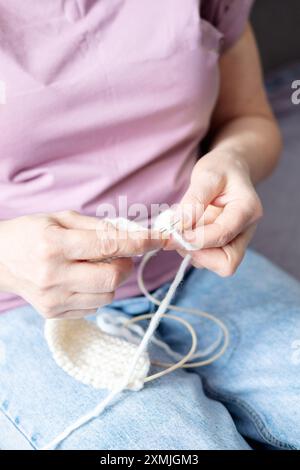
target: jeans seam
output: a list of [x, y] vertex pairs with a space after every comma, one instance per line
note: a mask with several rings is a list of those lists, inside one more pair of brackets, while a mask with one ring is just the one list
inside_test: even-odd
[[24, 431], [20, 429], [20, 428], [9, 415], [9, 414], [5, 412], [1, 406], [0, 410], [1, 412], [9, 421], [17, 430], [27, 441], [31, 446], [32, 448], [32, 450], [37, 450], [35, 446], [33, 444], [30, 438], [26, 435]]
[[252, 421], [259, 435], [268, 443], [272, 445], [275, 445], [281, 448], [293, 450], [299, 450], [298, 448], [292, 445], [280, 440], [274, 436], [270, 432], [262, 418], [247, 403], [239, 398], [235, 397], [223, 392], [218, 391], [208, 384], [207, 380], [203, 379], [203, 382], [206, 390], [215, 398], [223, 402], [231, 403], [240, 406], [248, 415]]

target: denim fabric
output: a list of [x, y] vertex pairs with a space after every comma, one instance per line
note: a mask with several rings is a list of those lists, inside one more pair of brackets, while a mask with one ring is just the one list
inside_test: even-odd
[[[261, 256], [249, 251], [241, 267], [232, 278], [222, 279], [207, 271], [190, 269], [174, 300], [183, 310], [181, 315], [191, 321], [197, 330], [200, 348], [204, 348], [217, 338], [218, 329], [206, 320], [185, 315], [184, 306], [196, 307], [213, 313], [223, 319], [230, 331], [230, 345], [224, 356], [214, 364], [194, 370], [180, 370], [148, 384], [140, 392], [126, 392], [104, 414], [78, 429], [57, 448], [66, 449], [249, 449], [254, 440], [269, 448], [300, 449], [300, 355], [295, 354], [295, 345], [300, 344], [300, 285]], [[0, 449], [34, 449], [43, 447], [71, 423], [96, 405], [107, 393], [82, 384], [70, 377], [54, 363], [43, 336], [43, 320], [31, 306], [25, 306], [0, 315]], [[189, 346], [188, 334], [181, 325], [167, 319], [162, 321], [158, 334], [176, 350], [186, 352]], [[132, 315], [153, 311], [154, 307], [143, 296], [115, 302], [105, 309]], [[155, 294], [162, 298], [168, 286], [164, 284]], [[158, 356], [162, 353], [152, 345], [150, 353]]]

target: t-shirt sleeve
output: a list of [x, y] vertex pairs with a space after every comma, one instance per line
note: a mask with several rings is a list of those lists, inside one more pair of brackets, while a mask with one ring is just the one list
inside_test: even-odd
[[232, 46], [240, 37], [244, 31], [248, 20], [251, 9], [255, 0], [201, 0], [201, 14], [202, 18], [208, 21], [217, 29], [218, 29], [223, 36], [222, 47], [222, 52], [223, 52]]

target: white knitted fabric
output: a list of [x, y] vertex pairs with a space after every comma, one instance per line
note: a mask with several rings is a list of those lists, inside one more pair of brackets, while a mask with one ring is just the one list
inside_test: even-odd
[[[97, 389], [107, 389], [112, 390], [119, 386], [124, 374], [133, 358], [136, 352], [137, 346], [125, 340], [115, 336], [110, 335], [102, 331], [96, 324], [84, 319], [77, 319], [73, 320], [69, 319], [52, 319], [45, 322], [45, 337], [54, 359], [59, 366], [72, 377], [85, 384], [90, 385]], [[127, 388], [136, 391], [143, 387], [144, 381], [148, 373], [150, 365], [150, 361], [147, 353], [144, 353], [139, 360]]]

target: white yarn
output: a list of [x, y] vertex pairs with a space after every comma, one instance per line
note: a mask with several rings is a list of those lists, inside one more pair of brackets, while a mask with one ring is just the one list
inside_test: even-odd
[[172, 298], [175, 293], [178, 286], [182, 280], [186, 269], [190, 261], [190, 255], [187, 255], [182, 262], [178, 271], [166, 295], [155, 314], [152, 318], [144, 336], [136, 352], [135, 356], [130, 365], [127, 373], [124, 379], [124, 388], [129, 381], [134, 371], [140, 357], [146, 349], [162, 317], [168, 309], [169, 304]]
[[194, 251], [200, 249], [197, 247], [185, 240], [177, 229], [176, 226], [177, 222], [174, 218], [174, 212], [170, 209], [169, 209], [159, 214], [155, 221], [154, 226], [155, 229], [168, 232], [173, 238], [184, 250], [189, 251]]
[[[204, 366], [210, 364], [218, 359], [223, 355], [227, 348], [229, 343], [229, 333], [227, 327], [220, 319], [209, 313], [197, 309], [184, 306], [184, 307], [170, 304], [168, 307], [169, 310], [188, 313], [188, 314], [208, 319], [218, 326], [223, 336], [223, 345], [214, 355], [204, 360], [198, 362], [186, 363], [181, 367], [188, 368], [192, 368]], [[143, 280], [143, 272], [148, 262], [154, 254], [152, 253], [146, 253], [144, 256], [139, 266], [137, 279], [139, 287], [144, 296], [150, 300], [154, 304], [159, 306], [161, 302], [148, 292]], [[214, 350], [220, 345], [220, 340], [218, 337], [211, 347], [211, 349], [214, 345]], [[135, 321], [134, 319], [127, 320], [126, 326]], [[196, 356], [201, 357], [202, 355], [202, 351], [196, 353]], [[160, 364], [167, 368], [170, 364]]]
[[[138, 344], [140, 340], [145, 334], [145, 329], [139, 325], [130, 323], [127, 316], [116, 314], [113, 315], [103, 312], [97, 316], [96, 322], [102, 331], [111, 335], [120, 337], [133, 344]], [[220, 329], [217, 339], [205, 349], [199, 350], [189, 358], [192, 360], [202, 357], [206, 357], [214, 352], [221, 344], [223, 337], [222, 331]], [[151, 341], [167, 353], [171, 357], [177, 361], [181, 359], [182, 355], [171, 348], [168, 344], [161, 340], [154, 335]], [[169, 305], [169, 310], [173, 307]]]
[[[133, 318], [125, 323], [121, 320], [106, 326], [108, 332], [98, 330], [98, 335], [94, 331], [95, 324], [91, 330], [93, 338], [109, 344], [108, 357], [112, 353], [116, 362], [114, 364], [119, 362], [117, 356], [123, 346], [127, 352], [126, 361], [130, 355], [129, 366], [125, 374], [120, 376], [120, 367], [116, 375], [111, 375], [105, 367], [98, 368], [94, 361], [93, 365], [96, 376], [91, 383], [90, 378], [86, 371], [90, 372], [89, 361], [93, 360], [89, 351], [83, 360], [79, 351], [78, 355], [63, 335], [59, 335], [60, 341], [56, 340], [54, 325], [57, 326], [56, 322], [79, 322], [79, 320], [51, 320], [52, 324], [46, 321], [45, 334], [56, 362], [71, 375], [85, 383], [89, 383], [99, 389], [104, 384], [108, 388], [113, 384], [110, 393], [93, 409], [67, 428], [46, 446], [42, 450], [52, 449], [56, 447], [74, 431], [92, 419], [98, 417], [114, 400], [122, 392], [127, 388], [137, 390], [142, 387], [142, 383], [164, 375], [180, 367], [194, 367], [212, 362], [223, 354], [228, 344], [228, 330], [222, 322], [210, 314], [193, 309], [183, 309], [189, 313], [208, 318], [218, 324], [224, 334], [224, 344], [220, 351], [211, 358], [199, 363], [187, 363], [190, 359], [206, 355], [220, 345], [220, 339], [205, 351], [195, 353], [197, 341], [195, 332], [191, 325], [183, 319], [169, 314], [166, 316], [180, 322], [186, 326], [190, 332], [192, 339], [192, 345], [188, 354], [179, 360], [179, 364], [161, 364], [168, 369], [146, 378], [149, 367], [149, 359], [146, 351], [150, 341], [154, 339], [154, 334], [162, 318], [168, 309], [183, 310], [176, 306], [172, 306], [170, 302], [183, 278], [191, 259], [191, 254], [185, 256], [173, 281], [170, 286], [164, 299], [160, 302], [147, 291], [143, 282], [143, 270], [147, 262], [156, 252], [152, 252], [145, 255], [140, 266], [138, 276], [139, 286], [146, 297], [159, 307], [154, 315], [148, 314]], [[149, 325], [138, 347], [119, 338], [111, 337], [116, 332], [121, 333], [125, 325], [131, 326], [132, 330], [140, 333], [139, 329], [133, 327], [133, 323], [142, 319], [152, 317]], [[156, 222], [155, 228], [168, 231], [185, 250], [190, 251], [198, 249], [184, 240], [180, 233], [175, 230], [169, 213], [164, 213]], [[126, 229], [131, 225], [131, 230], [137, 230], [137, 224], [133, 227], [127, 219], [120, 218], [113, 221], [119, 228]], [[177, 353], [173, 351], [165, 343], [155, 340], [173, 357], [178, 357]], [[89, 326], [82, 325], [85, 332], [84, 341], [78, 337], [79, 345], [85, 345]], [[73, 358], [73, 368], [66, 364], [66, 347], [68, 351], [67, 359]], [[98, 345], [95, 350], [99, 353], [101, 349]], [[110, 346], [113, 344], [118, 345], [115, 349]], [[85, 372], [82, 374], [82, 365]], [[97, 323], [101, 325], [101, 319]], [[86, 320], [81, 320], [87, 324]], [[62, 329], [67, 325], [62, 325]], [[96, 355], [98, 361], [99, 354]]]
[[[104, 332], [113, 336], [118, 336], [134, 344], [138, 344], [140, 340], [139, 339], [144, 335], [145, 331], [140, 325], [129, 325], [126, 327], [123, 325], [128, 321], [128, 317], [124, 315], [116, 314], [113, 315], [109, 313], [105, 312], [101, 312], [101, 314], [98, 314], [96, 320], [98, 327]], [[153, 343], [155, 340], [153, 337]]]

